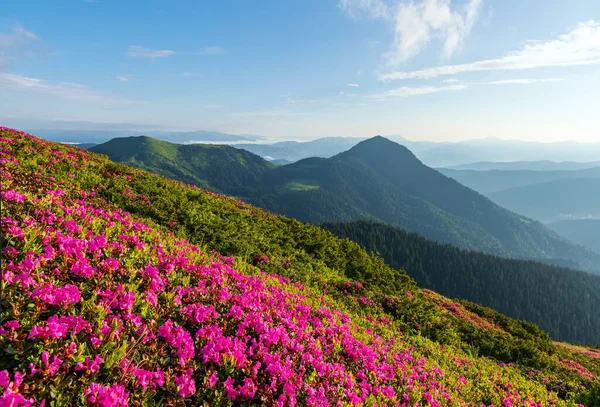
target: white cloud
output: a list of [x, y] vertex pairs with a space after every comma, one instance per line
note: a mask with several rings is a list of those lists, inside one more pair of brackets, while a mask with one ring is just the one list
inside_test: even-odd
[[348, 83], [347, 86], [350, 87], [356, 88], [360, 87], [360, 84], [354, 83]]
[[32, 52], [32, 45], [41, 41], [41, 39], [35, 34], [17, 23], [13, 25], [12, 29], [8, 32], [0, 33], [0, 71], [9, 69], [12, 66], [15, 59], [20, 57], [39, 53], [39, 50]]
[[395, 38], [391, 49], [387, 54], [389, 65], [397, 65], [418, 54], [431, 42], [432, 38], [440, 38], [443, 42], [443, 55], [447, 58], [451, 57], [462, 44], [464, 40], [469, 34], [478, 17], [482, 0], [471, 0], [463, 6], [452, 9], [450, 0], [423, 0], [418, 2], [400, 3], [395, 11]]
[[106, 97], [90, 90], [85, 86], [81, 84], [68, 82], [54, 83], [49, 83], [40, 79], [26, 77], [8, 73], [0, 73], [0, 88], [4, 88], [22, 91], [27, 91], [37, 93], [47, 94], [61, 99], [75, 101], [105, 104], [107, 105], [124, 104], [130, 104], [135, 103], [133, 101]]
[[21, 26], [22, 25], [18, 24], [14, 26], [14, 31], [16, 35], [29, 40], [38, 40], [39, 38], [37, 35]]
[[408, 1], [396, 0], [339, 0], [339, 7], [352, 17], [364, 15], [372, 19], [380, 19], [386, 21], [393, 27], [394, 35], [391, 47], [385, 55], [390, 66], [395, 66], [419, 54], [434, 38], [443, 41], [443, 55], [447, 58], [451, 57], [461, 46], [470, 33], [479, 16], [483, 0], [469, 0], [464, 4], [452, 7], [452, 0], [412, 0]]
[[[433, 86], [415, 87], [403, 87], [375, 94], [365, 96], [365, 98], [379, 101], [397, 98], [402, 98], [421, 95], [452, 91], [458, 91], [467, 89], [472, 86], [493, 85], [509, 85], [513, 84], [518, 85], [524, 85], [542, 83], [559, 82], [565, 80], [562, 78], [542, 78], [540, 79], [510, 79], [475, 83], [456, 85], [450, 85], [437, 87]], [[454, 83], [459, 81], [446, 80], [447, 83]]]
[[202, 76], [202, 74], [197, 72], [192, 72], [186, 71], [181, 73], [181, 76], [188, 77], [198, 77]]
[[139, 58], [147, 58], [151, 59], [168, 57], [173, 55], [177, 52], [170, 50], [155, 50], [140, 46], [134, 45], [128, 47], [126, 54], [127, 56]]
[[207, 109], [219, 109], [225, 107], [222, 105], [213, 104], [210, 104], [202, 106]]
[[520, 50], [511, 52], [502, 57], [495, 59], [478, 61], [466, 64], [439, 66], [416, 71], [390, 73], [380, 76], [380, 80], [397, 80], [418, 78], [423, 79], [469, 72], [531, 69], [545, 67], [562, 67], [582, 65], [600, 64], [600, 21], [591, 20], [579, 24], [566, 34], [562, 35], [557, 39], [548, 41], [529, 41]]
[[208, 46], [210, 47], [206, 47], [200, 51], [200, 54], [210, 55], [225, 54], [226, 52], [224, 48], [217, 46]]
[[304, 113], [287, 109], [272, 109], [268, 110], [256, 111], [238, 112], [230, 113], [229, 116], [240, 117], [252, 117], [269, 118], [273, 118], [293, 116], [299, 116], [304, 115]]
[[169, 57], [176, 54], [195, 55], [215, 55], [224, 54], [227, 52], [224, 48], [217, 46], [209, 46], [204, 48], [199, 51], [195, 52], [178, 52], [171, 50], [156, 50], [136, 45], [128, 46], [126, 53], [129, 57], [146, 58], [152, 59]]
[[545, 78], [541, 79], [512, 79], [493, 81], [487, 82], [484, 84], [491, 85], [495, 85], [516, 84], [521, 84], [521, 85], [541, 83], [561, 82], [565, 80], [562, 78]]
[[459, 81], [458, 79], [450, 78], [452, 79], [447, 79], [442, 82], [446, 83], [458, 83]]
[[127, 82], [134, 78], [134, 75], [126, 75], [116, 74], [115, 77], [115, 79], [121, 82]]
[[370, 18], [375, 19], [388, 19], [391, 12], [390, 7], [384, 0], [339, 0], [338, 6], [345, 12], [353, 18], [357, 18], [364, 13]]
[[374, 100], [384, 100], [394, 98], [402, 98], [420, 95], [451, 91], [460, 91], [468, 88], [468, 85], [451, 85], [447, 86], [437, 87], [432, 86], [416, 87], [403, 87], [391, 90], [376, 94], [367, 95], [366, 98]]

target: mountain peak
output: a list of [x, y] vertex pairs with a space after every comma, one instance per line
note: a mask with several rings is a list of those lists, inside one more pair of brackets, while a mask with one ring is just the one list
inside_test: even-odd
[[358, 158], [367, 161], [390, 161], [394, 162], [401, 161], [405, 164], [409, 164], [422, 166], [423, 165], [418, 159], [407, 147], [379, 135], [360, 142], [347, 151], [337, 155], [338, 158]]

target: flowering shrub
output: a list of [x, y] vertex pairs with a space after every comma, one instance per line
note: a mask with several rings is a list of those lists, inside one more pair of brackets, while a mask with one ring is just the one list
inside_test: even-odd
[[[590, 383], [598, 384], [596, 366], [580, 352], [570, 360], [547, 356], [581, 380], [561, 394], [545, 383], [543, 373], [528, 375], [516, 365], [503, 365], [461, 350], [459, 332], [450, 326], [447, 332], [453, 337], [432, 341], [440, 324], [431, 315], [446, 317], [507, 338], [512, 335], [448, 300], [416, 289], [409, 281], [401, 293], [389, 294], [373, 291], [373, 279], [365, 284], [331, 277], [330, 284], [313, 275], [304, 285], [302, 265], [322, 265], [305, 257], [257, 255], [248, 259], [226, 257], [188, 242], [173, 231], [179, 223], [159, 224], [116, 207], [109, 199], [151, 212], [161, 200], [159, 195], [131, 188], [133, 180], [149, 176], [139, 172], [128, 173], [93, 171], [95, 156], [77, 149], [49, 143], [6, 128], [0, 132], [0, 178], [2, 182], [2, 272], [0, 308], [0, 406], [54, 406], [217, 405], [340, 406], [344, 405], [393, 406], [573, 406], [590, 395]], [[107, 185], [122, 179], [130, 185], [119, 189]], [[249, 216], [255, 216], [253, 207], [236, 203]], [[570, 349], [556, 346], [566, 355], [573, 356]], [[285, 278], [272, 272], [288, 272]]]

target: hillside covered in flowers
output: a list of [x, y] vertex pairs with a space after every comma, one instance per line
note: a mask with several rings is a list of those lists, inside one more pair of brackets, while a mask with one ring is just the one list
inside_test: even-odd
[[339, 239], [324, 230], [266, 212], [235, 200], [108, 161], [106, 157], [47, 141], [10, 129], [0, 128], [1, 231], [2, 271], [0, 306], [0, 406], [200, 406], [204, 405], [345, 406], [600, 406], [600, 350], [556, 342], [533, 324], [513, 320], [476, 304], [454, 301], [427, 290], [421, 290], [403, 271], [393, 270], [349, 240]]

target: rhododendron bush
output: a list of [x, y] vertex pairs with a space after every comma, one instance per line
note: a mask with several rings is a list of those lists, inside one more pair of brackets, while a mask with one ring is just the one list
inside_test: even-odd
[[[402, 273], [383, 270], [399, 279], [389, 285], [403, 290], [376, 290], [375, 276], [364, 284], [328, 274], [342, 263], [332, 252], [332, 260], [296, 255], [286, 246], [277, 246], [281, 252], [256, 253], [226, 258], [211, 246], [193, 244], [183, 238], [188, 231], [178, 228], [181, 219], [162, 219], [169, 202], [154, 191], [137, 189], [134, 180], [153, 176], [123, 167], [123, 173], [110, 172], [100, 166], [113, 164], [80, 149], [52, 144], [6, 128], [0, 132], [0, 168], [2, 208], [2, 272], [0, 308], [0, 406], [152, 406], [206, 405], [349, 406], [573, 406], [593, 400], [599, 370], [597, 353], [591, 349], [552, 344], [545, 351], [547, 372], [483, 357], [470, 350], [475, 345], [461, 342], [467, 326], [478, 334], [494, 335], [507, 343], [525, 342], [497, 325], [434, 293], [421, 291]], [[218, 218], [198, 219], [198, 229], [219, 228]], [[234, 203], [248, 217], [268, 216], [242, 203]], [[213, 199], [232, 200], [197, 190]], [[121, 190], [111, 183], [123, 181]], [[190, 188], [174, 183], [173, 188]]]

